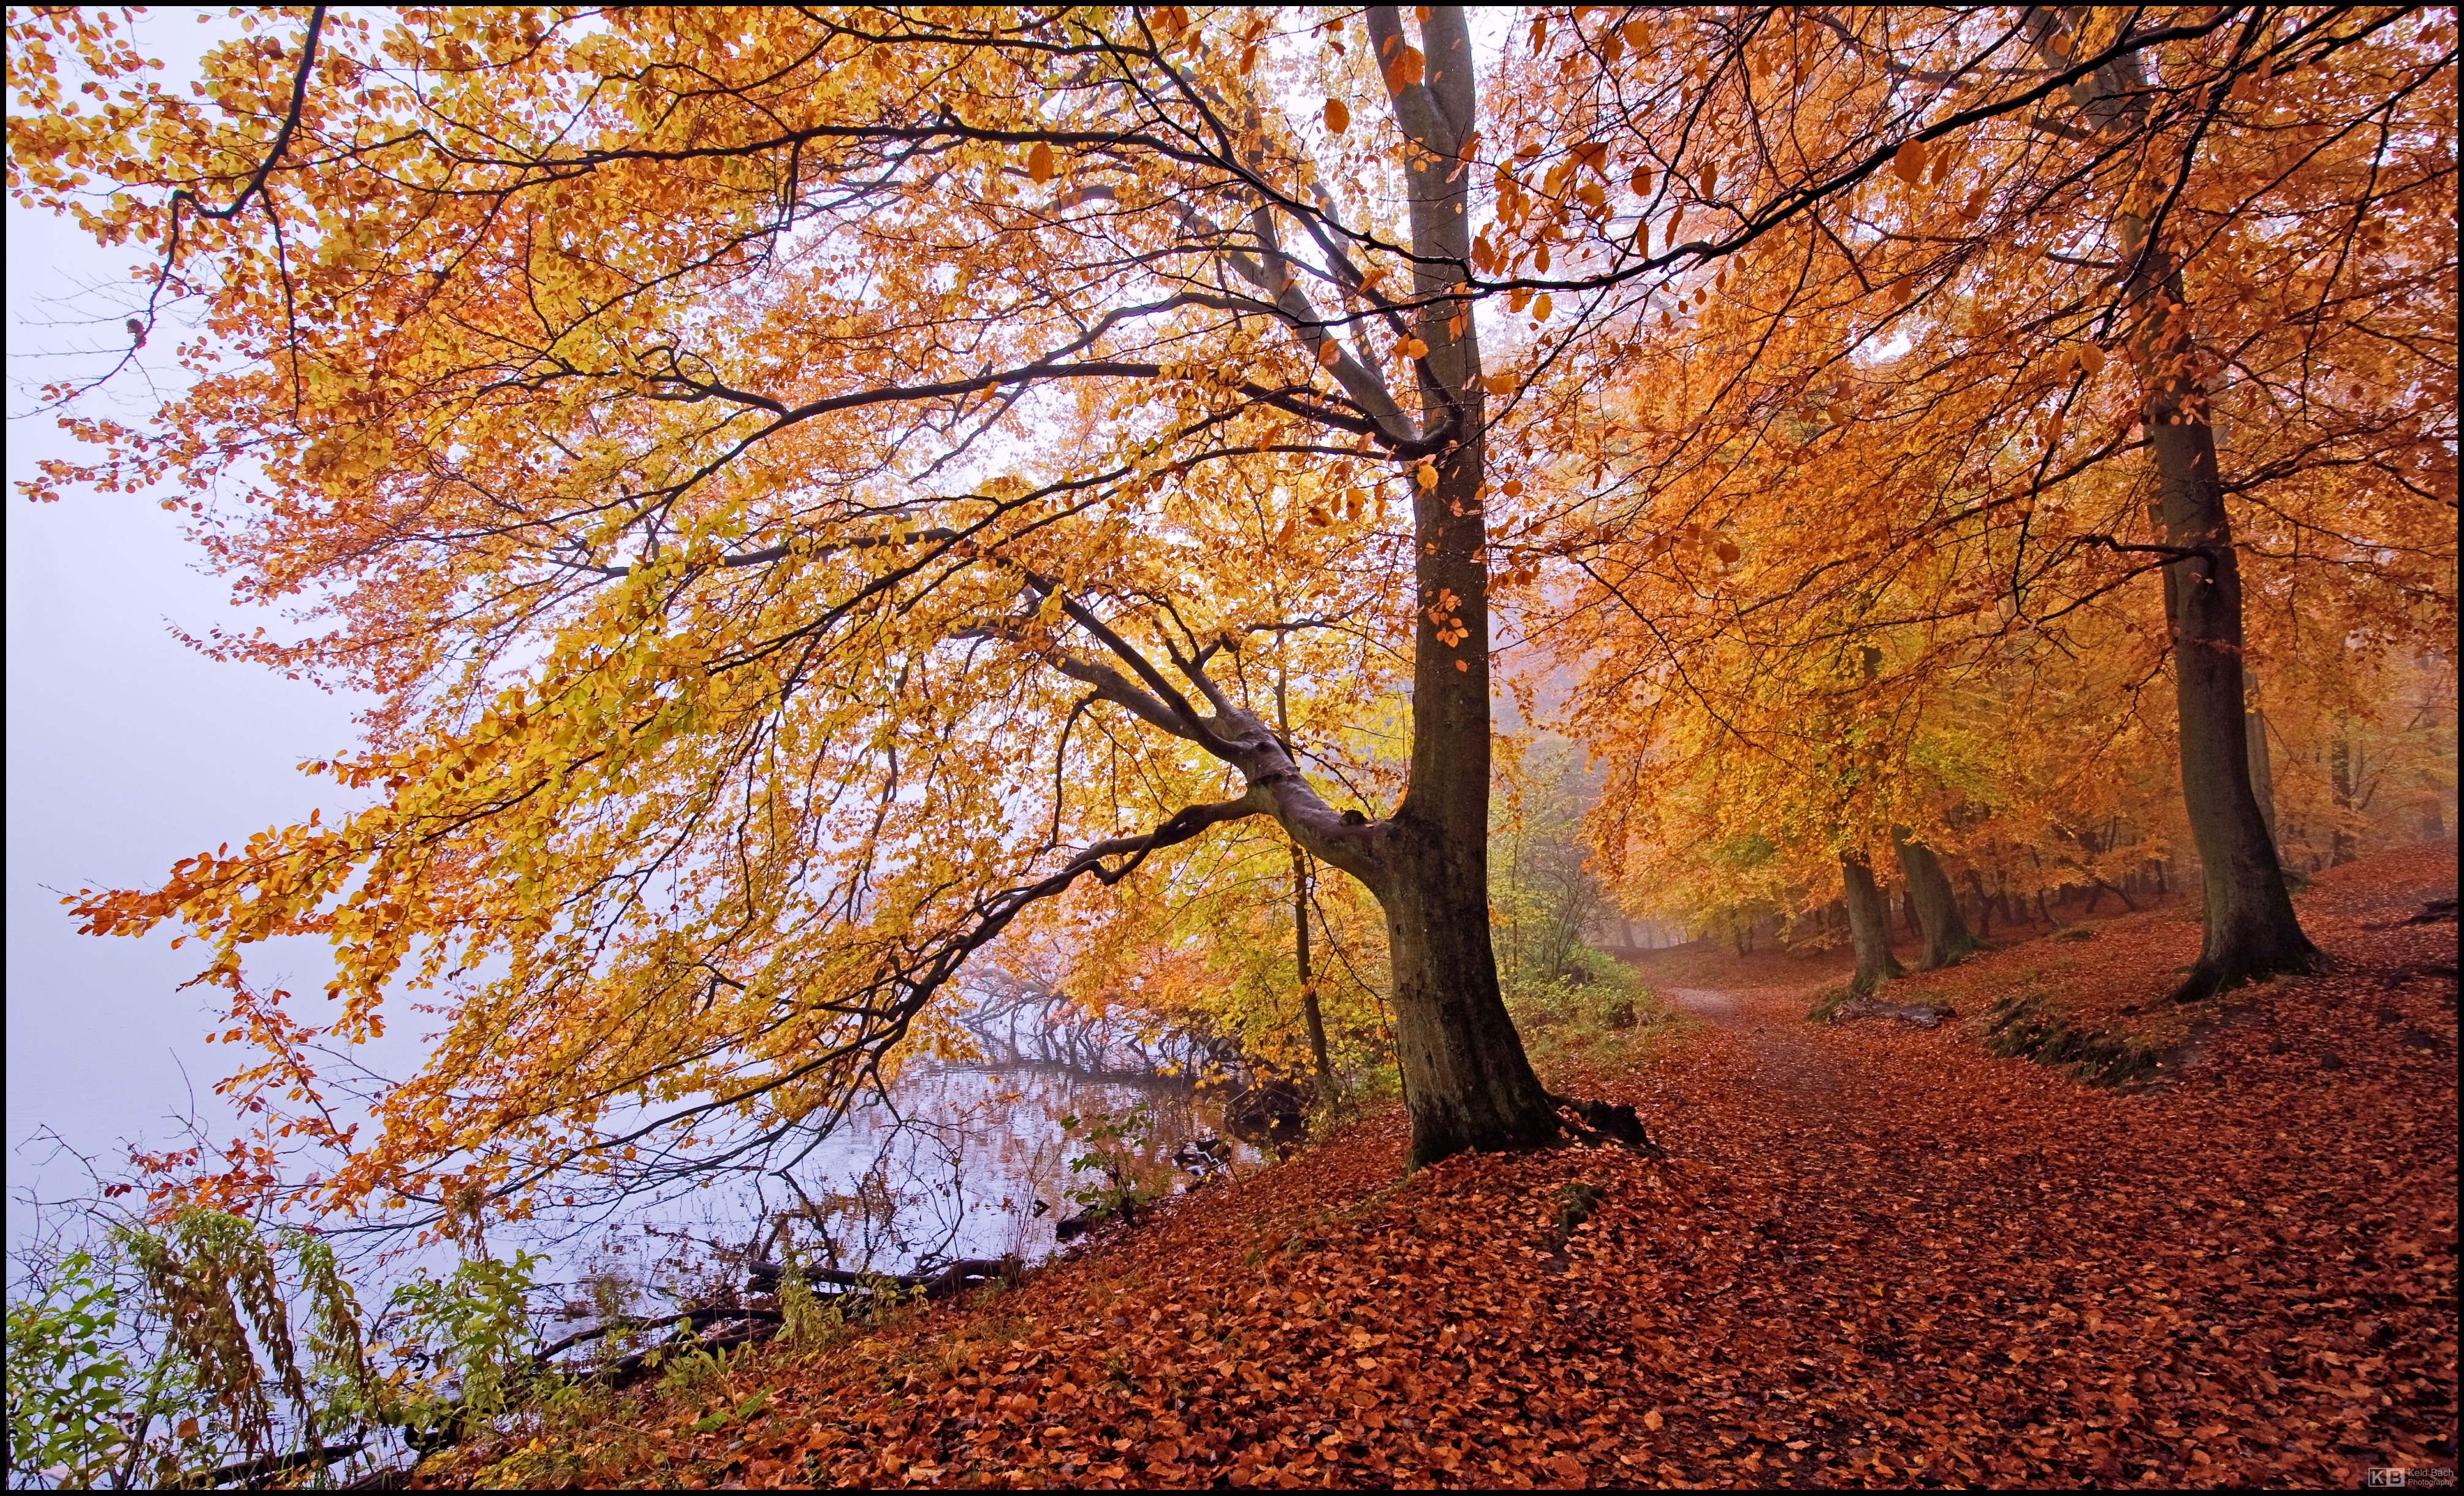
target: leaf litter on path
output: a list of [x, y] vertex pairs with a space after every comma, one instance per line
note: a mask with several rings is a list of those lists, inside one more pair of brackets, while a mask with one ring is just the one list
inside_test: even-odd
[[[984, 1304], [937, 1308], [800, 1363], [778, 1352], [743, 1374], [775, 1390], [751, 1426], [674, 1438], [660, 1468], [583, 1463], [583, 1484], [1181, 1486], [1972, 1485], [2354, 1485], [2368, 1466], [2453, 1467], [2456, 1413], [2454, 926], [2398, 924], [2422, 888], [2454, 881], [2453, 847], [2342, 869], [2304, 894], [2304, 917], [2333, 960], [2321, 976], [2244, 991], [2175, 1082], [2141, 1095], [2093, 1090], [2028, 1061], [1989, 1059], [1963, 1030], [1805, 1024], [1801, 991], [1762, 981], [1644, 1073], [1555, 1075], [1557, 1088], [1639, 1105], [1670, 1160], [1592, 1149], [1456, 1158], [1399, 1180], [1401, 1114], [1377, 1116], [1234, 1187], [1201, 1193]], [[2134, 987], [2170, 947], [2107, 935], [2064, 979]], [[1969, 1000], [2020, 979], [2026, 948], [1991, 955], [1956, 975]], [[463, 1484], [486, 1455], [473, 1451], [426, 1469], [421, 1484]], [[691, 1415], [651, 1405], [638, 1417], [673, 1427]]]

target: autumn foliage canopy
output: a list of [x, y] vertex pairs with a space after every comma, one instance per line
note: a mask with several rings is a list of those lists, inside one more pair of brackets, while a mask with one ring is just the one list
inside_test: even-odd
[[[9, 187], [131, 257], [143, 301], [130, 350], [173, 341], [192, 377], [151, 421], [125, 425], [52, 392], [94, 454], [32, 489], [163, 487], [241, 601], [297, 609], [296, 632], [204, 637], [199, 647], [369, 693], [364, 742], [309, 766], [364, 803], [183, 860], [156, 889], [84, 892], [76, 912], [97, 933], [193, 932], [246, 1062], [225, 1086], [265, 1127], [224, 1157], [177, 1160], [191, 1195], [432, 1224], [777, 1167], [911, 1053], [964, 1049], [947, 1001], [968, 961], [1058, 949], [1078, 989], [1185, 1008], [1290, 906], [1290, 848], [1315, 863], [1359, 1002], [1387, 1001], [1419, 1161], [1584, 1125], [1537, 1086], [1498, 997], [1485, 915], [1493, 696], [1516, 672], [1606, 764], [1599, 861], [1627, 908], [1817, 907], [1903, 839], [1954, 861], [2077, 850], [2077, 827], [2126, 821], [2203, 853], [2218, 979], [2300, 960], [2307, 944], [2251, 860], [2241, 671], [2315, 715], [2377, 711], [2454, 627], [2454, 24], [2423, 10], [1531, 11], [1477, 36], [1461, 10], [483, 8], [350, 18], [297, 7], [209, 53], [194, 92], [170, 90], [104, 12], [12, 11]], [[354, 1094], [346, 1056], [418, 993], [440, 1028], [418, 1073]], [[287, 935], [331, 940], [334, 985], [297, 995], [251, 979], [248, 947]]]

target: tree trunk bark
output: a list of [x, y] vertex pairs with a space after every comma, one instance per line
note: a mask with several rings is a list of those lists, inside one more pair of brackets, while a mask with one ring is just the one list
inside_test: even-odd
[[2341, 718], [2336, 724], [2330, 755], [2331, 782], [2337, 818], [2331, 835], [2329, 862], [2331, 866], [2341, 866], [2355, 860], [2355, 837], [2353, 833], [2356, 776], [2348, 724]]
[[1310, 883], [1306, 853], [1296, 845], [1291, 847], [1296, 928], [1296, 963], [1306, 1028], [1312, 1054], [1322, 1104], [1331, 1108], [1336, 1098], [1336, 1087], [1331, 1065], [1321, 1007], [1312, 970], [1309, 908]]
[[1895, 828], [1894, 846], [1920, 924], [1923, 940], [1919, 970], [1937, 970], [1954, 963], [1980, 949], [1982, 944], [1969, 929], [1959, 910], [1954, 891], [1940, 862], [1929, 847], [1910, 842]]
[[[1464, 142], [1477, 127], [1471, 42], [1461, 8], [1432, 8], [1422, 25], [1426, 86], [1387, 76], [1405, 137], [1419, 336], [1432, 351], [1415, 363], [1425, 427], [1453, 423], [1463, 436], [1433, 458], [1435, 485], [1413, 484], [1417, 586], [1412, 752], [1407, 793], [1394, 814], [1378, 895], [1388, 925], [1399, 1058], [1413, 1131], [1406, 1167], [1418, 1168], [1459, 1152], [1536, 1146], [1557, 1138], [1556, 1103], [1534, 1075], [1500, 994], [1490, 935], [1486, 850], [1491, 763], [1489, 630], [1486, 599], [1483, 391], [1476, 326], [1449, 296], [1470, 256], [1469, 173], [1459, 169]], [[1373, 7], [1365, 19], [1381, 56], [1404, 41], [1397, 8]]]
[[1399, 1061], [1409, 1103], [1412, 1139], [1406, 1167], [1417, 1168], [1461, 1152], [1539, 1146], [1558, 1136], [1554, 1104], [1533, 1072], [1499, 992], [1491, 945], [1482, 840], [1450, 837], [1412, 816], [1409, 803], [1396, 817], [1397, 835], [1391, 844], [1398, 873], [1380, 893], [1388, 929]]
[[2245, 682], [2251, 689], [2244, 720], [2254, 796], [2271, 847], [2277, 848], [2280, 867], [2282, 840], [2273, 782], [2272, 760], [2264, 714], [2256, 699], [2255, 683], [2245, 670]]
[[2167, 544], [2197, 553], [2165, 567], [2165, 598], [2173, 638], [2183, 788], [2192, 834], [2201, 857], [2206, 928], [2202, 954], [2175, 999], [2195, 1001], [2233, 984], [2277, 973], [2311, 970], [2319, 954], [2300, 928], [2254, 785], [2243, 701], [2241, 586], [2210, 426], [2181, 376], [2161, 375], [2150, 384], [2145, 415], [2161, 481], [2160, 520]]
[[1972, 867], [1967, 872], [1973, 895], [1978, 899], [1978, 919], [1976, 935], [1980, 945], [1990, 940], [1993, 908], [1991, 895], [1986, 888], [1979, 870]]
[[1905, 975], [1890, 950], [1888, 904], [1870, 869], [1861, 860], [1843, 856], [1842, 869], [1846, 906], [1857, 964], [1851, 983], [1851, 990], [1860, 995], [1873, 993], [1887, 979]]
[[[2245, 654], [2239, 569], [2218, 464], [2215, 437], [2179, 266], [2167, 242], [2152, 236], [2134, 197], [2117, 209], [2115, 220], [2130, 316], [2128, 347], [2142, 392], [2142, 411], [2160, 491], [2154, 513], [2164, 544], [2184, 554], [2164, 567], [2165, 603], [2173, 647], [2182, 777], [2188, 817], [2202, 866], [2206, 938], [2199, 959], [2173, 998], [2189, 1002], [2256, 977], [2313, 969], [2320, 954], [2299, 928], [2274, 843], [2255, 796], [2244, 703]], [[2095, 128], [2134, 128], [2144, 118], [2148, 84], [2141, 53], [2108, 62], [2095, 74], [2087, 121]], [[2051, 41], [2050, 24], [2039, 26], [2038, 46]]]

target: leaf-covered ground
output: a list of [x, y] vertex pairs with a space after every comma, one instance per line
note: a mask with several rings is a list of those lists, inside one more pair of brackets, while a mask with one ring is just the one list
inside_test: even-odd
[[[2453, 847], [2431, 846], [2337, 870], [2303, 893], [2304, 918], [2333, 962], [2321, 976], [2244, 991], [2216, 1005], [2167, 1083], [2132, 1095], [2085, 1087], [2044, 1066], [1986, 1056], [1974, 1016], [2017, 990], [2054, 990], [2079, 1018], [2129, 1018], [2187, 957], [2177, 911], [2106, 921], [2089, 941], [2026, 941], [1926, 982], [1972, 1020], [1936, 1029], [1802, 1022], [1827, 968], [1711, 957], [1677, 952], [1646, 971], [1705, 1023], [1641, 1073], [1558, 1075], [1557, 1084], [1638, 1104], [1672, 1155], [1662, 1163], [1605, 1150], [1458, 1158], [1399, 1182], [1400, 1115], [1374, 1117], [1289, 1163], [1180, 1205], [985, 1304], [940, 1308], [797, 1363], [776, 1350], [693, 1407], [649, 1402], [554, 1446], [472, 1448], [426, 1469], [424, 1485], [575, 1478], [591, 1485], [2312, 1485], [2358, 1484], [2366, 1466], [2453, 1467], [2456, 1426], [2456, 926], [2398, 923], [2456, 887]], [[699, 1435], [690, 1422], [715, 1399], [769, 1389], [760, 1412]]]

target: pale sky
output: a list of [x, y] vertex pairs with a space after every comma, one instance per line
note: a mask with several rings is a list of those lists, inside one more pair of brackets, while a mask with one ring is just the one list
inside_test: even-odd
[[[180, 858], [339, 803], [332, 783], [303, 779], [292, 766], [351, 742], [353, 703], [253, 667], [214, 664], [178, 643], [170, 627], [253, 627], [261, 620], [230, 607], [226, 584], [196, 570], [193, 551], [151, 496], [72, 491], [60, 504], [33, 505], [16, 489], [43, 458], [72, 456], [78, 449], [48, 415], [30, 415], [35, 385], [95, 365], [73, 352], [124, 344], [125, 252], [103, 252], [60, 220], [6, 206], [8, 396], [6, 440], [7, 681], [7, 1133], [11, 1239], [31, 1223], [17, 1198], [29, 1183], [57, 1193], [82, 1178], [76, 1164], [42, 1166], [48, 1150], [26, 1140], [47, 1125], [109, 1167], [125, 1161], [121, 1138], [171, 1139], [165, 1114], [186, 1110], [191, 1081], [203, 1114], [213, 1117], [211, 1085], [234, 1056], [206, 1043], [208, 1004], [178, 986], [203, 964], [195, 944], [172, 952], [167, 933], [142, 939], [81, 937], [57, 898], [85, 886], [146, 886]], [[140, 44], [180, 77], [207, 39], [231, 26], [199, 27], [185, 11], [138, 19]], [[132, 418], [151, 404], [143, 381], [129, 381], [97, 408]], [[268, 966], [321, 987], [319, 953], [312, 948]]]

